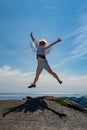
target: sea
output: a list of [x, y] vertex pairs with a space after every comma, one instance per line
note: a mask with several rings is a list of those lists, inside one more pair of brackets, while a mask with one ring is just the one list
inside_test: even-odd
[[87, 97], [87, 93], [85, 92], [81, 93], [39, 93], [41, 94], [37, 93], [0, 93], [0, 100], [20, 100], [28, 96], [32, 97], [33, 98], [43, 96], [48, 96], [61, 97], [78, 97], [76, 98], [83, 97]]

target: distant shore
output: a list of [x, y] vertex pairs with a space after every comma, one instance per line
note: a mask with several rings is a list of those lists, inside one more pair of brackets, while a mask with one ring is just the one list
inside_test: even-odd
[[0, 93], [0, 100], [18, 100], [19, 99], [20, 100], [27, 96], [28, 95], [34, 98], [34, 97], [41, 96], [48, 96], [61, 97], [77, 97], [75, 98], [83, 97], [87, 97], [87, 93], [83, 92], [85, 93], [39, 93], [41, 94], [37, 93]]

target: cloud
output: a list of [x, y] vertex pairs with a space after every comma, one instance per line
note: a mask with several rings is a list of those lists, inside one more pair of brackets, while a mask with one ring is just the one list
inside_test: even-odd
[[81, 75], [83, 76], [75, 75], [69, 75], [69, 76], [65, 78], [63, 86], [65, 90], [65, 92], [69, 92], [78, 93], [83, 93], [83, 92], [87, 93], [87, 86], [86, 88], [87, 84], [87, 80], [85, 79], [87, 79], [87, 75]]
[[73, 60], [73, 61], [77, 59], [79, 60], [83, 58], [83, 60], [85, 55], [86, 57], [87, 53], [87, 14], [84, 14], [80, 16], [79, 19], [79, 23], [78, 21], [79, 25], [75, 30], [64, 36], [64, 40], [67, 40], [72, 38], [73, 39], [73, 43], [71, 44], [73, 47], [74, 48], [69, 51], [71, 52], [67, 52], [69, 56], [68, 55], [68, 59], [67, 57], [59, 63], [55, 65], [53, 65], [53, 68], [55, 68], [59, 66], [61, 66], [67, 63], [67, 61], [69, 61]]
[[12, 69], [12, 67], [10, 66], [6, 66], [8, 65], [1, 67], [0, 70], [0, 87], [1, 91], [6, 91], [4, 92], [10, 91], [14, 91], [12, 92], [16, 91], [20, 91], [19, 92], [23, 89], [24, 89], [24, 87], [28, 85], [30, 81], [34, 80], [32, 78], [34, 77], [30, 76], [36, 72], [25, 73], [27, 72], [22, 72], [18, 69]]
[[18, 76], [24, 78], [28, 76], [32, 76], [31, 75], [36, 73], [34, 72], [27, 73], [23, 72], [22, 72], [18, 69], [13, 70], [11, 66], [6, 65], [6, 66], [1, 67], [0, 70], [0, 78], [7, 77], [11, 78], [12, 77], [17, 77]]
[[[74, 47], [73, 53], [81, 54], [81, 56], [87, 54], [87, 13], [86, 16], [85, 14], [83, 18], [82, 16], [80, 22], [81, 20], [81, 27], [78, 28], [75, 32], [76, 38], [75, 36], [74, 45], [76, 45], [75, 49]], [[83, 52], [84, 52], [84, 53], [83, 54]]]
[[[76, 29], [64, 37], [64, 40], [73, 39], [72, 48], [69, 52], [66, 53], [68, 53], [68, 57], [67, 57], [61, 61], [61, 62], [57, 64], [52, 66], [52, 68], [55, 68], [63, 65], [71, 61], [75, 62], [73, 61], [77, 62], [77, 60], [81, 60], [86, 58], [87, 61], [87, 58], [85, 57], [87, 54], [87, 14], [84, 14], [79, 17], [78, 26]], [[63, 91], [66, 92], [75, 92], [73, 93], [77, 92], [80, 93], [78, 92], [83, 92], [83, 91], [87, 92], [87, 82], [86, 78], [87, 80], [87, 75], [77, 75], [79, 74], [73, 75], [74, 74], [66, 69], [66, 73], [64, 70], [63, 74], [61, 71], [61, 75], [63, 78], [64, 82], [62, 86], [63, 86]]]
[[86, 89], [87, 83], [87, 75], [80, 76], [78, 75], [71, 75], [73, 74], [68, 71], [64, 72], [62, 72], [61, 75], [63, 82], [63, 84], [61, 85], [50, 75], [47, 73], [43, 73], [41, 74], [39, 79], [37, 83], [37, 87], [34, 91], [33, 89], [30, 90], [26, 87], [33, 81], [35, 74], [36, 73], [32, 72], [28, 73], [20, 71], [19, 69], [12, 69], [12, 67], [8, 66], [4, 66], [0, 68], [0, 92], [28, 92], [28, 91], [32, 93], [41, 93], [39, 92], [46, 93], [46, 92], [53, 93], [58, 92], [58, 93], [62, 92], [60, 93], [68, 92], [72, 92], [76, 93], [77, 92], [87, 91], [87, 87]]

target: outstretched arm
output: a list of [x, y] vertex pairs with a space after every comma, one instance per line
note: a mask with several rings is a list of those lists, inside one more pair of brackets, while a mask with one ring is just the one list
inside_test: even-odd
[[47, 49], [56, 44], [62, 41], [59, 37], [56, 41], [45, 47], [45, 49]]
[[35, 42], [35, 39], [31, 31], [30, 36], [33, 42]]
[[38, 47], [38, 44], [33, 35], [31, 31], [30, 36], [36, 47], [37, 45]]

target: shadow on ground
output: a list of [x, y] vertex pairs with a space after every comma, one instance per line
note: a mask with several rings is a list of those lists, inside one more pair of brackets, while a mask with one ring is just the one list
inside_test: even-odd
[[19, 112], [24, 111], [24, 113], [30, 112], [34, 112], [38, 110], [39, 109], [43, 111], [46, 109], [54, 113], [60, 117], [62, 120], [62, 118], [68, 116], [66, 114], [60, 113], [56, 111], [53, 109], [52, 109], [49, 107], [48, 106], [45, 100], [43, 99], [45, 98], [40, 97], [34, 98], [28, 97], [30, 98], [27, 98], [26, 102], [18, 106], [11, 108], [9, 108], [7, 112], [3, 113], [2, 117], [3, 116], [4, 117], [11, 112]]

